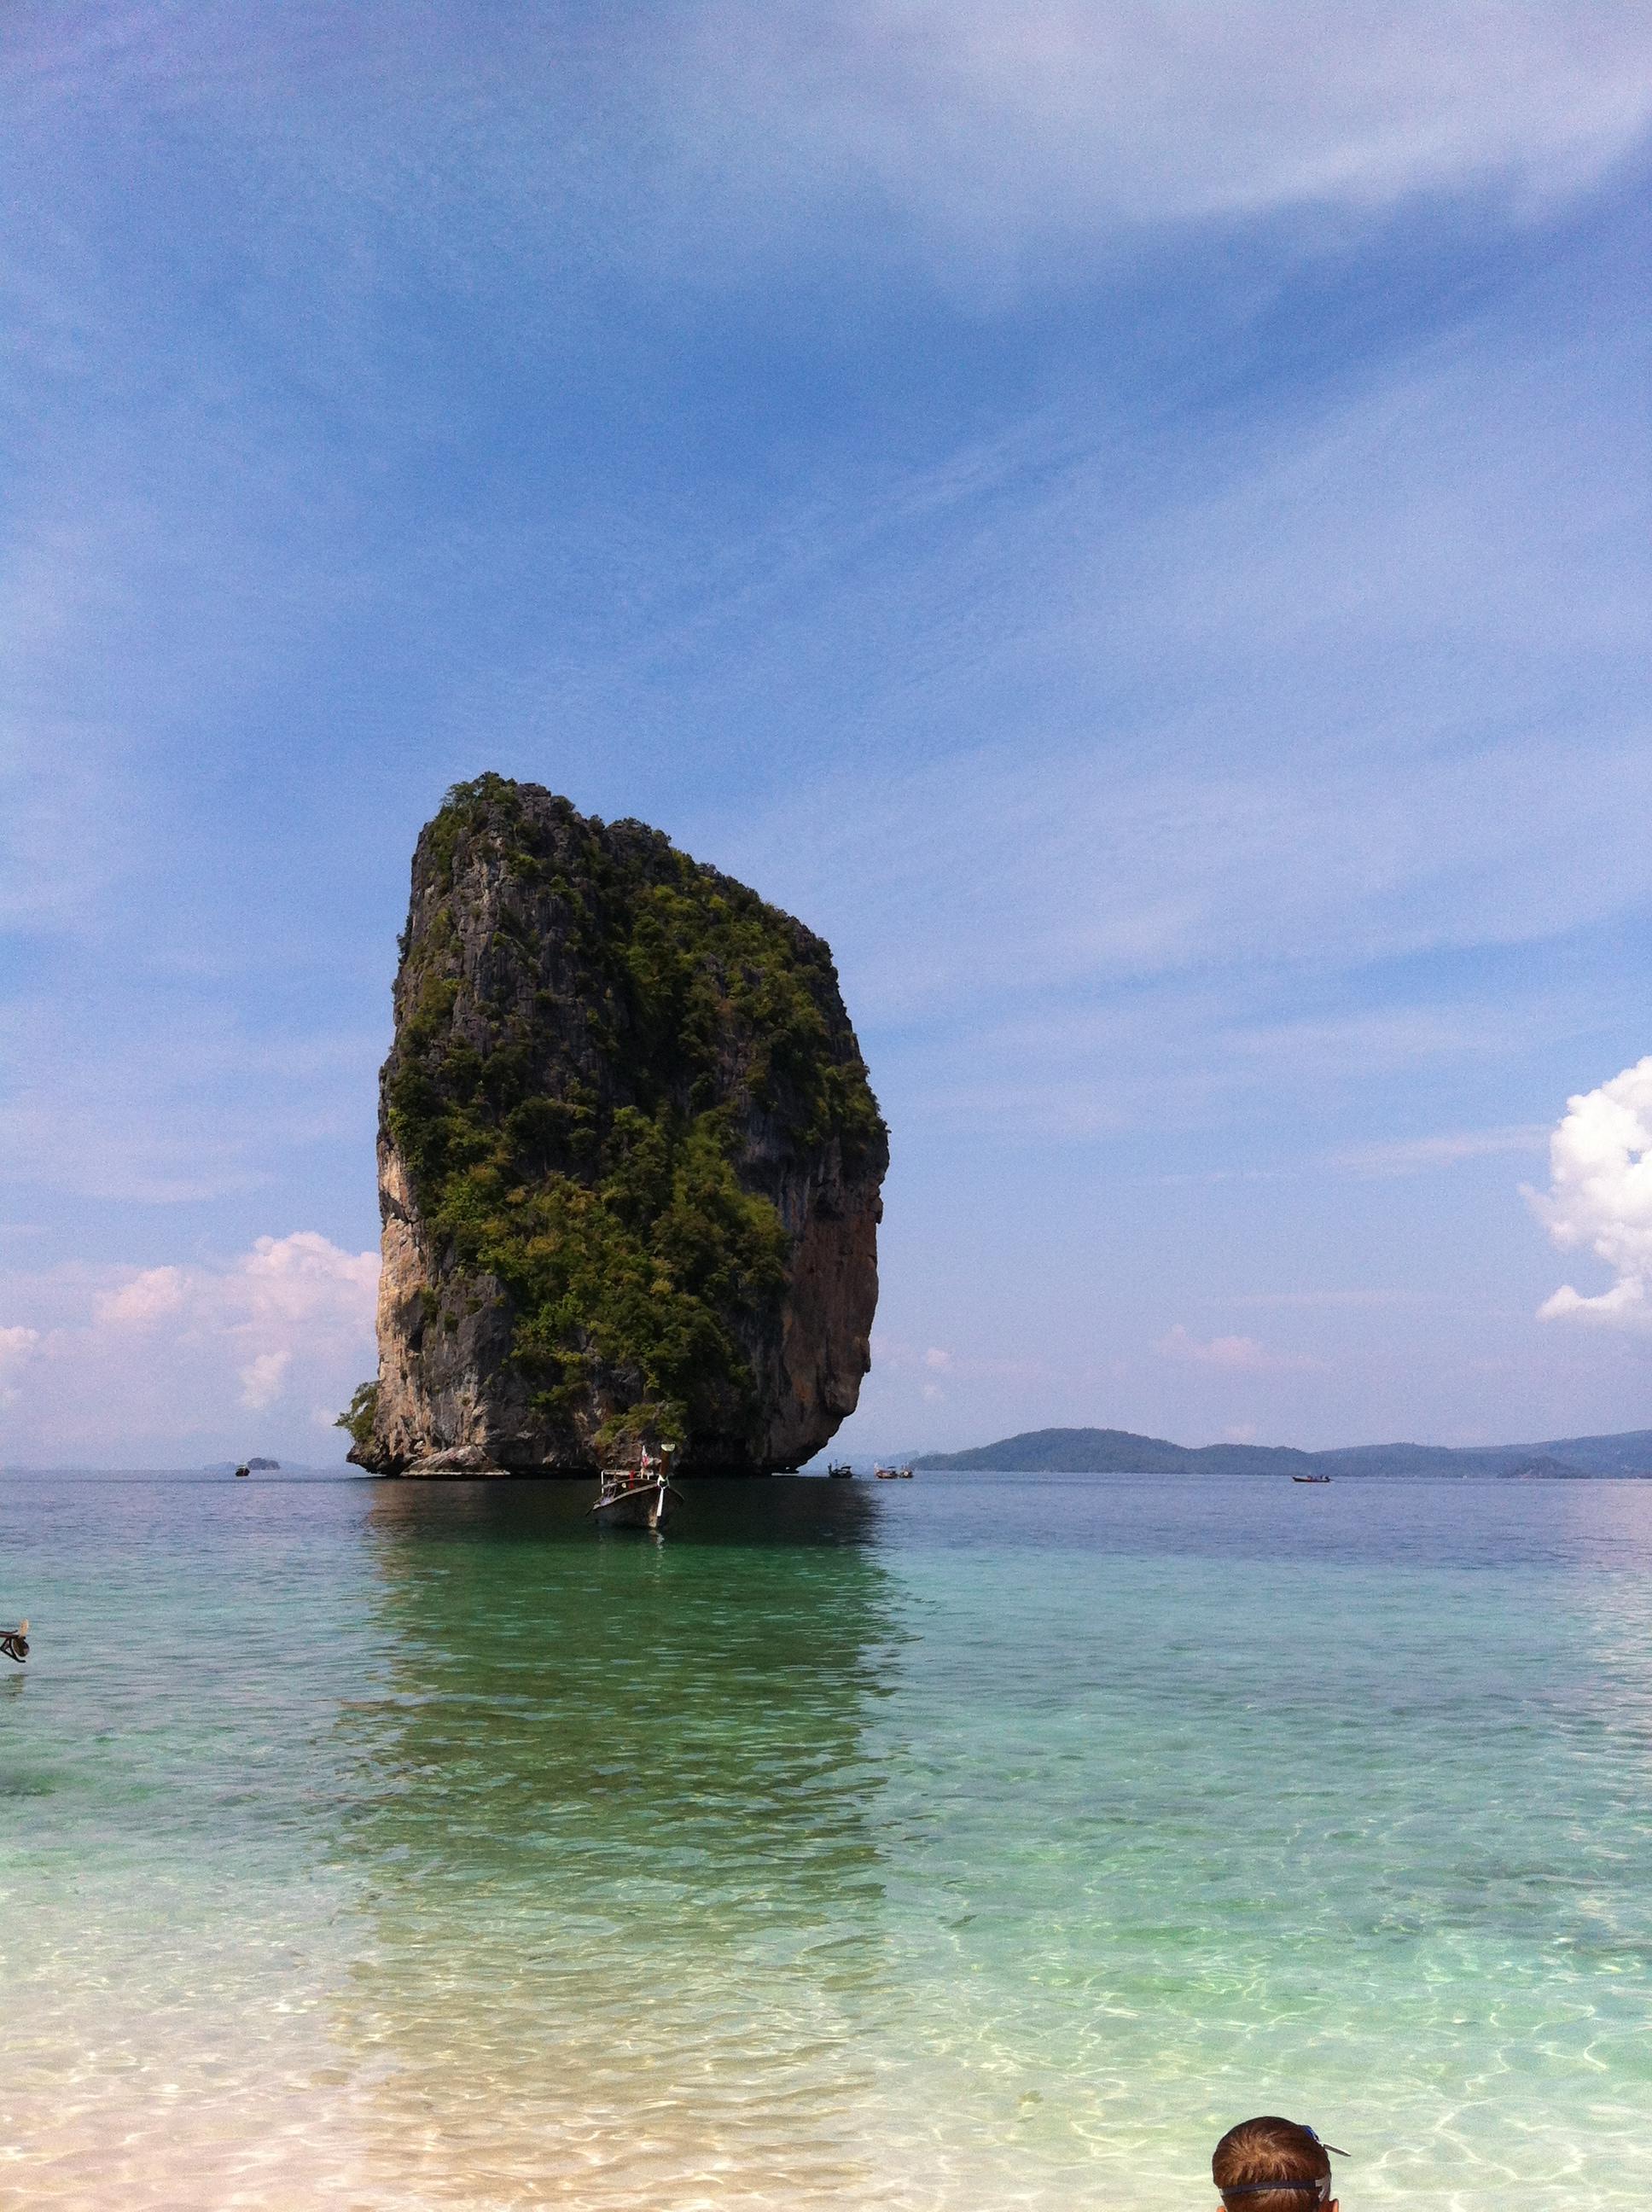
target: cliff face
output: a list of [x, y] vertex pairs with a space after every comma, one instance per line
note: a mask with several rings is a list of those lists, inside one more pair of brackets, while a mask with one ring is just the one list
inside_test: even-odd
[[677, 1443], [683, 1472], [793, 1468], [818, 1450], [856, 1404], [877, 1295], [876, 1237], [888, 1143], [824, 943], [740, 884], [693, 862], [644, 824], [588, 820], [545, 789], [487, 776], [456, 789], [419, 839], [395, 996], [396, 1037], [381, 1075], [379, 1155], [384, 1261], [379, 1305], [380, 1376], [352, 1408], [353, 1461], [384, 1473], [416, 1472], [443, 1454], [448, 1465], [588, 1471], [639, 1437]]

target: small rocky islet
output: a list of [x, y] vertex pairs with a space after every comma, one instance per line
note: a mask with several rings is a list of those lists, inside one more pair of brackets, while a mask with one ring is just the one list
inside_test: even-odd
[[876, 1242], [889, 1142], [825, 942], [744, 885], [692, 860], [643, 823], [588, 818], [548, 789], [489, 775], [455, 787], [418, 839], [394, 996], [395, 1036], [380, 1078], [378, 1158], [384, 1256], [378, 1307], [379, 1372], [343, 1415], [355, 1464], [382, 1474], [590, 1473], [645, 1444], [673, 1446], [681, 1472], [755, 1474], [799, 1466], [827, 1443], [857, 1402], [878, 1296]]

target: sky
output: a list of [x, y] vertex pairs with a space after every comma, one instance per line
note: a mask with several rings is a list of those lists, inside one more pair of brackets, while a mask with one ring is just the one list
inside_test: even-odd
[[0, 46], [0, 1464], [124, 1466], [339, 1458], [333, 1415], [373, 1366], [375, 1091], [413, 840], [451, 782], [491, 769], [658, 825], [827, 937], [892, 1135], [872, 1373], [839, 1445], [860, 1455], [978, 1443], [1033, 1425], [1096, 1424], [1200, 1442], [1518, 1441], [1652, 1425], [1652, 884], [1646, 273], [1652, 21], [1613, 0], [1366, 0], [1345, 9], [1224, 0], [739, 0], [14, 5]]

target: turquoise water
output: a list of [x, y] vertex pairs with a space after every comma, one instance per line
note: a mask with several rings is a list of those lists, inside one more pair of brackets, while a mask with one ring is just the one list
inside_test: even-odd
[[1084, 2207], [1174, 2212], [1206, 2202], [1214, 2136], [1255, 2109], [1306, 2118], [1355, 2154], [1339, 2179], [1345, 2212], [1426, 2199], [1454, 2212], [1645, 2207], [1652, 2175], [1652, 1485], [1211, 1483], [931, 1475], [908, 1485], [696, 1485], [671, 1537], [592, 1534], [575, 1488], [118, 1477], [0, 1480], [0, 1612], [31, 1614], [36, 1656], [0, 1681], [0, 2205], [164, 2207]]

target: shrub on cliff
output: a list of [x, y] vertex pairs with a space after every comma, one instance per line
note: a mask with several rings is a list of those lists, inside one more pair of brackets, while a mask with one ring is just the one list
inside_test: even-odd
[[358, 1385], [347, 1408], [339, 1414], [333, 1425], [346, 1431], [356, 1449], [369, 1449], [374, 1436], [378, 1406], [379, 1385], [374, 1379]]
[[786, 1292], [794, 1230], [750, 1170], [754, 1145], [780, 1158], [832, 1157], [847, 1176], [881, 1176], [887, 1141], [823, 943], [743, 886], [694, 862], [646, 824], [586, 821], [562, 799], [490, 775], [454, 787], [421, 840], [398, 996], [398, 1030], [383, 1085], [385, 1134], [404, 1163], [425, 1237], [448, 1280], [429, 1292], [431, 1328], [459, 1327], [453, 1285], [489, 1278], [507, 1292], [513, 1313], [510, 1358], [548, 1431], [589, 1433], [604, 1451], [645, 1433], [677, 1443], [708, 1434], [756, 1445], [764, 1415], [748, 1348]]

